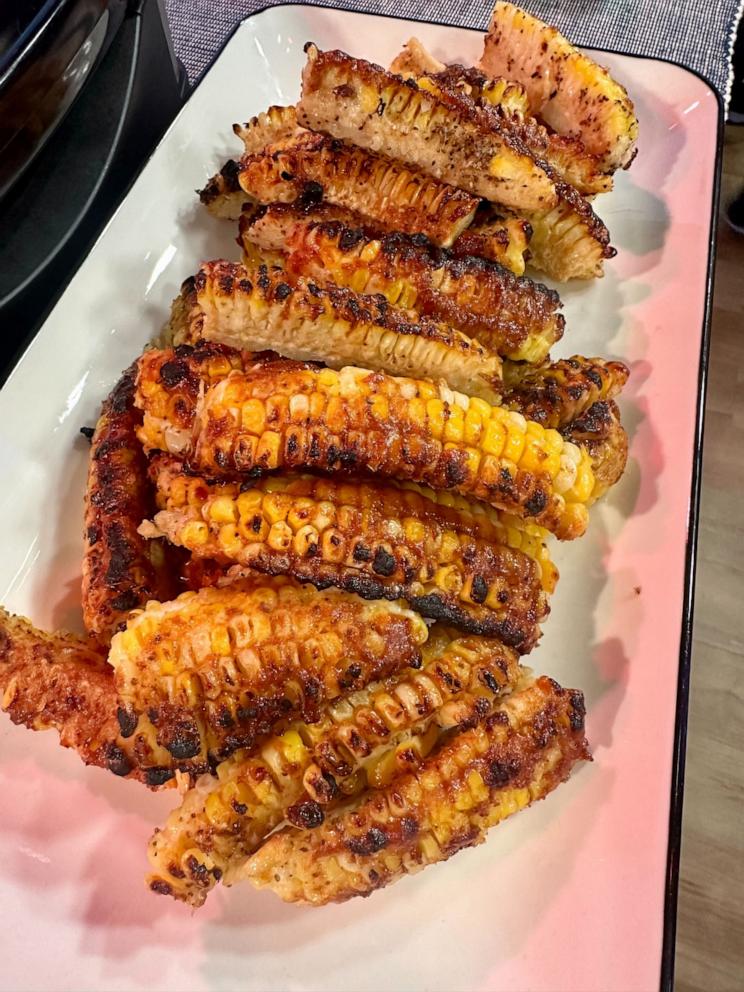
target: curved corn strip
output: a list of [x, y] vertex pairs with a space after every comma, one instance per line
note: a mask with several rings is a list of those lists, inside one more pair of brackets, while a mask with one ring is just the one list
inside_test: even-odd
[[285, 901], [322, 905], [369, 893], [445, 859], [464, 848], [484, 841], [487, 829], [547, 794], [568, 777], [575, 763], [589, 757], [584, 733], [584, 703], [580, 691], [565, 690], [544, 676], [531, 686], [508, 697], [484, 723], [453, 736], [413, 771], [399, 776], [386, 788], [367, 792], [349, 806], [330, 813], [317, 829], [301, 831], [286, 826], [269, 838], [238, 874], [260, 888], [270, 888]]
[[473, 219], [479, 201], [477, 197], [385, 158], [319, 134], [309, 133], [277, 148], [271, 146], [262, 154], [244, 158], [240, 164], [239, 181], [244, 193], [262, 203], [291, 202], [301, 195], [313, 194], [315, 199], [362, 214], [392, 230], [424, 235], [438, 245], [450, 246]]
[[142, 417], [134, 406], [135, 380], [137, 368], [134, 364], [124, 374], [104, 404], [91, 441], [85, 502], [82, 598], [83, 618], [86, 630], [105, 645], [133, 609], [143, 606], [150, 598], [169, 598], [171, 587], [164, 565], [163, 549], [160, 542], [148, 543], [136, 532], [139, 525], [153, 510], [152, 494], [147, 477], [147, 462], [135, 434]]
[[[414, 610], [477, 634], [496, 636], [524, 653], [534, 645], [548, 609], [543, 583], [553, 587], [557, 573], [549, 558], [540, 529], [516, 519], [505, 520], [482, 504], [475, 510], [465, 500], [412, 486], [406, 490], [392, 483], [357, 482], [307, 476], [271, 476], [242, 491], [239, 483], [209, 484], [205, 479], [184, 473], [181, 464], [162, 456], [154, 465], [160, 511], [142, 532], [163, 535], [195, 556], [271, 574], [285, 574], [321, 588], [337, 587], [369, 599], [405, 599]], [[535, 549], [536, 562], [519, 548]]]
[[242, 208], [249, 198], [240, 185], [239, 179], [240, 165], [236, 160], [230, 159], [222, 167], [219, 172], [209, 179], [204, 188], [198, 191], [200, 201], [212, 215], [220, 219], [237, 220], [241, 215]]
[[460, 331], [497, 353], [516, 360], [543, 360], [554, 343], [563, 335], [564, 319], [557, 311], [561, 304], [556, 293], [528, 279], [519, 279], [499, 265], [475, 258], [455, 259], [447, 250], [435, 248], [405, 235], [371, 237], [361, 228], [351, 228], [338, 221], [321, 221], [312, 212], [298, 208], [290, 213], [284, 204], [241, 219], [240, 231], [244, 250], [252, 244], [271, 251], [280, 242], [287, 253], [286, 270], [290, 276], [308, 278], [322, 285], [335, 284], [366, 294], [382, 294], [394, 306], [419, 312]]
[[154, 833], [147, 852], [154, 872], [147, 881], [153, 890], [200, 906], [217, 880], [231, 881], [243, 864], [288, 813], [296, 823], [317, 824], [323, 820], [323, 807], [338, 797], [359, 792], [367, 786], [382, 787], [399, 772], [421, 761], [441, 730], [481, 720], [493, 709], [494, 700], [512, 688], [523, 673], [515, 654], [494, 641], [477, 638], [454, 638], [447, 631], [436, 626], [423, 650], [424, 667], [418, 674], [407, 670], [383, 688], [369, 688], [327, 709], [316, 724], [296, 724], [282, 735], [270, 739], [253, 755], [236, 754], [217, 767], [218, 782], [207, 778], [186, 794], [180, 806], [171, 813], [164, 828]]
[[421, 90], [413, 80], [404, 80], [367, 61], [352, 58], [341, 51], [321, 52], [312, 44], [306, 46], [308, 61], [303, 72], [302, 96], [296, 110], [301, 125], [324, 132], [375, 152], [382, 151], [439, 179], [465, 189], [476, 195], [512, 208], [539, 209], [554, 206], [557, 198], [550, 179], [519, 139], [511, 134], [494, 115], [487, 114], [471, 102], [459, 101], [448, 93], [434, 95]]
[[322, 361], [337, 369], [351, 363], [395, 374], [446, 379], [454, 388], [497, 402], [501, 370], [501, 359], [485, 345], [446, 325], [392, 308], [383, 300], [332, 286], [324, 288], [300, 278], [290, 285], [284, 272], [270, 269], [266, 265], [250, 268], [223, 261], [204, 263], [195, 278], [194, 302], [189, 321], [191, 340], [201, 338], [251, 350], [274, 348], [291, 359]]
[[358, 368], [316, 369], [286, 364], [278, 369], [270, 365], [249, 374], [234, 373], [208, 390], [198, 407], [191, 458], [193, 467], [219, 478], [234, 472], [249, 473], [286, 467], [365, 471], [423, 483], [435, 489], [451, 489], [537, 523], [565, 540], [582, 535], [587, 523], [587, 509], [594, 483], [588, 454], [551, 431], [515, 413], [426, 381], [392, 377]]
[[321, 592], [283, 579], [263, 579], [185, 593], [166, 605], [152, 602], [113, 639], [108, 659], [115, 670], [118, 693], [133, 736], [154, 734], [155, 741], [178, 768], [194, 772], [206, 770], [208, 761], [225, 757], [291, 718], [316, 719], [323, 704], [420, 661], [420, 647], [427, 638], [427, 628], [421, 618], [393, 603], [367, 601], [336, 591]]
[[556, 28], [547, 25], [514, 4], [500, 0], [495, 4], [480, 66], [489, 75], [509, 78], [523, 85], [527, 93], [532, 113], [541, 117], [558, 134], [578, 137], [589, 152], [598, 157], [602, 169], [610, 173], [620, 167], [628, 168], [634, 156], [638, 127], [633, 105], [624, 88], [612, 79], [608, 71], [574, 48]]
[[102, 767], [118, 776], [135, 778], [154, 788], [173, 777], [173, 772], [163, 775], [160, 769], [142, 769], [131, 742], [124, 738], [117, 716], [118, 700], [112, 671], [98, 645], [63, 632], [49, 634], [34, 627], [26, 619], [9, 614], [0, 607], [0, 708], [7, 713], [13, 722], [37, 731], [53, 729], [58, 731], [61, 745], [75, 750], [85, 764]]
[[502, 405], [515, 410], [546, 427], [561, 428], [582, 415], [595, 403], [614, 398], [624, 387], [630, 374], [628, 367], [621, 362], [578, 356], [535, 367], [525, 364], [505, 363]]

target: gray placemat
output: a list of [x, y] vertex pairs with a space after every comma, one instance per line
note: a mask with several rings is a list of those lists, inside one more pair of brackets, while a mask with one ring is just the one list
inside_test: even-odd
[[[736, 30], [744, 5], [744, 0], [525, 0], [524, 6], [537, 16], [558, 26], [576, 44], [668, 59], [692, 68], [707, 78], [728, 102], [732, 81], [731, 57]], [[165, 0], [176, 53], [183, 62], [192, 81], [199, 77], [215, 57], [235, 24], [251, 14], [272, 5], [268, 0]], [[493, 0], [323, 0], [318, 5], [439, 22], [483, 29], [487, 26]]]

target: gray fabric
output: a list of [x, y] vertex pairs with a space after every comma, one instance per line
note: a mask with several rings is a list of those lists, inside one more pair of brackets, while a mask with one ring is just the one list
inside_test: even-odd
[[[576, 44], [668, 59], [692, 68], [707, 78], [727, 101], [731, 83], [731, 52], [737, 23], [741, 15], [742, 0], [525, 0], [524, 5], [531, 13], [558, 26]], [[272, 4], [263, 0], [165, 0], [176, 52], [193, 81], [205, 70], [217, 54], [234, 25], [245, 17]], [[493, 0], [321, 0], [319, 5], [486, 29]]]

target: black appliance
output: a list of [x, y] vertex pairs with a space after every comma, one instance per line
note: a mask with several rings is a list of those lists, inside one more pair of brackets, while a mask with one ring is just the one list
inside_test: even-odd
[[188, 86], [185, 72], [172, 53], [164, 11], [159, 0], [0, 0], [0, 382], [4, 381], [18, 355], [38, 329], [186, 97]]

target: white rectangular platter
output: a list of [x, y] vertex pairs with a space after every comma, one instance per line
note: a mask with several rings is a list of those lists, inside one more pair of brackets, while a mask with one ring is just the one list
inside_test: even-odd
[[[586, 538], [555, 550], [562, 575], [543, 638], [529, 664], [586, 693], [593, 760], [546, 801], [493, 830], [486, 844], [366, 899], [317, 911], [289, 906], [249, 888], [219, 891], [198, 914], [145, 890], [146, 839], [177, 797], [152, 794], [97, 769], [86, 769], [49, 734], [36, 736], [0, 717], [0, 988], [7, 990], [179, 990], [510, 990], [530, 992], [648, 992], [660, 984], [672, 772], [681, 635], [687, 615], [686, 555], [697, 427], [719, 112], [717, 97], [704, 81], [678, 66], [606, 53], [599, 56], [636, 100], [641, 130], [639, 158], [598, 206], [619, 252], [603, 280], [562, 290], [568, 327], [558, 352], [623, 358], [633, 370], [621, 407], [633, 443], [626, 477], [594, 514]], [[299, 5], [266, 10], [242, 24], [184, 108], [0, 394], [0, 518], [3, 522], [0, 602], [43, 626], [78, 628], [82, 511], [87, 445], [78, 428], [94, 423], [100, 403], [118, 376], [160, 326], [181, 283], [204, 258], [237, 256], [233, 226], [207, 216], [193, 193], [237, 147], [230, 127], [270, 105], [297, 99], [305, 40], [386, 64], [412, 33], [445, 61], [473, 62], [480, 55], [480, 33]]]

